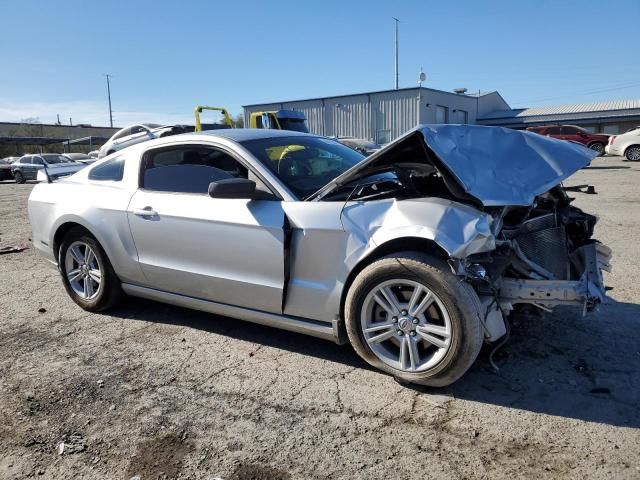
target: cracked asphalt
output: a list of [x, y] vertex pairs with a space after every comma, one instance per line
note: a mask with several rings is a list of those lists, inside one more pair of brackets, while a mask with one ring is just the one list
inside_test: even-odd
[[[500, 373], [491, 371], [486, 348], [472, 369], [456, 384], [445, 389], [409, 388], [366, 366], [349, 347], [248, 323], [146, 301], [132, 299], [108, 315], [84, 312], [67, 297], [57, 273], [31, 249], [0, 256], [0, 478], [156, 479], [161, 478], [204, 479], [379, 479], [640, 478], [640, 306], [638, 261], [640, 230], [640, 165], [606, 157], [567, 180], [566, 185], [595, 184], [598, 195], [575, 194], [577, 205], [600, 216], [595, 236], [614, 249], [614, 272], [605, 276], [613, 300], [585, 319], [578, 310], [563, 308], [541, 319], [516, 318], [509, 343], [496, 355]], [[32, 185], [0, 184], [0, 246], [28, 243], [31, 233], [25, 205]]]

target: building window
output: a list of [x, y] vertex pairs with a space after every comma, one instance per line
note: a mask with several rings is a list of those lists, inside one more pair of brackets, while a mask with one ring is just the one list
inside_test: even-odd
[[463, 110], [456, 110], [456, 123], [461, 124], [467, 124], [468, 122], [468, 112]]
[[620, 131], [619, 126], [615, 124], [611, 125], [603, 125], [602, 132], [606, 134], [618, 134]]
[[448, 123], [448, 107], [438, 105], [437, 107], [436, 105], [436, 119], [435, 123], [438, 124], [444, 124]]

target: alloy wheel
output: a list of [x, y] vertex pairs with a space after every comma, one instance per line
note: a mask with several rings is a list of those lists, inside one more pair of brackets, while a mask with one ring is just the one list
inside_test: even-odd
[[452, 324], [448, 313], [442, 302], [434, 292], [421, 283], [404, 279], [394, 279], [381, 283], [371, 290], [364, 300], [361, 312], [361, 326], [364, 338], [373, 353], [384, 363], [396, 369], [409, 372], [418, 372], [430, 369], [443, 359], [452, 344]]
[[84, 242], [76, 241], [70, 245], [66, 252], [65, 259], [65, 269], [64, 273], [74, 293], [84, 300], [90, 300], [94, 298], [99, 294], [102, 284], [102, 270], [99, 262], [91, 246]]
[[640, 161], [640, 147], [630, 147], [627, 152], [626, 156], [627, 156], [628, 160], [633, 161]]

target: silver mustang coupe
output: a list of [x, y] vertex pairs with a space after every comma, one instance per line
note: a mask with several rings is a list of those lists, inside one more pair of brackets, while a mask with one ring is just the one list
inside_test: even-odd
[[597, 218], [574, 207], [560, 182], [590, 162], [597, 153], [578, 145], [529, 133], [500, 128], [459, 125], [426, 125], [415, 129], [368, 158], [332, 139], [288, 131], [232, 129], [167, 137], [128, 147], [59, 182], [37, 184], [28, 200], [34, 246], [59, 268], [68, 295], [87, 311], [104, 311], [128, 295], [151, 299], [351, 344], [363, 360], [403, 381], [442, 387], [459, 379], [475, 360], [484, 341], [493, 342], [505, 335], [507, 318], [514, 309], [548, 309], [558, 305], [576, 305], [589, 312], [606, 298], [601, 271], [609, 268], [610, 250], [591, 237]]

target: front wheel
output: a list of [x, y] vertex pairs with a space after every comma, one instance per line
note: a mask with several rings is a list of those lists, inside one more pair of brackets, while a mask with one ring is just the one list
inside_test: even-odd
[[85, 230], [80, 228], [74, 228], [67, 233], [60, 248], [59, 257], [59, 266], [65, 288], [72, 300], [85, 310], [93, 312], [105, 310], [117, 304], [123, 295], [119, 281], [106, 255], [96, 239]]
[[476, 359], [481, 348], [483, 340], [480, 315], [480, 302], [472, 288], [454, 275], [446, 263], [434, 257], [417, 252], [403, 252], [382, 258], [368, 266], [357, 276], [347, 294], [345, 305], [345, 319], [348, 336], [356, 352], [371, 365], [391, 374], [403, 381], [432, 386], [445, 386], [454, 382], [464, 374]]
[[625, 157], [630, 161], [640, 161], [640, 146], [632, 146], [627, 149], [625, 153]]
[[24, 184], [26, 180], [25, 179], [24, 175], [19, 171], [15, 171], [13, 175], [14, 175], [14, 179], [17, 184]]

